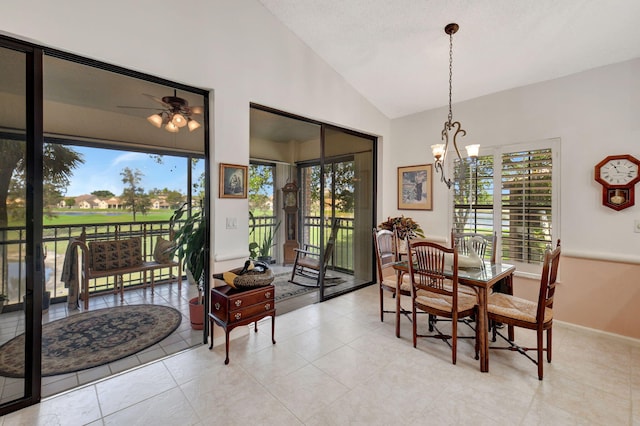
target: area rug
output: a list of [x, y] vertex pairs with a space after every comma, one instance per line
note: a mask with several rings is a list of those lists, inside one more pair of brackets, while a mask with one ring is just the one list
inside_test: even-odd
[[[275, 286], [275, 300], [277, 301], [284, 300], [289, 298], [303, 295], [307, 293], [314, 292], [319, 289], [316, 288], [305, 287], [288, 282], [291, 276], [290, 272], [277, 274], [272, 284]], [[310, 279], [296, 275], [295, 280], [307, 285], [315, 285], [317, 280]], [[341, 278], [337, 278], [330, 281], [330, 285], [337, 285], [346, 281]]]
[[[42, 376], [50, 376], [74, 372], [106, 364], [130, 356], [159, 342], [172, 333], [181, 324], [182, 314], [172, 307], [156, 305], [130, 305], [102, 309], [78, 314], [43, 325], [42, 360]], [[24, 355], [25, 335], [21, 334], [0, 347], [0, 376], [20, 378], [24, 376]]]

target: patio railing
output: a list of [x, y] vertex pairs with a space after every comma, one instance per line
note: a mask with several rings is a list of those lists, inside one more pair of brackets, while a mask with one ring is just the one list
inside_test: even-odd
[[[43, 227], [43, 243], [45, 251], [45, 287], [51, 294], [52, 303], [62, 301], [69, 294], [61, 278], [66, 251], [70, 237], [78, 237], [85, 230], [88, 242], [137, 237], [142, 237], [144, 261], [151, 261], [157, 237], [169, 239], [169, 221], [146, 221], [144, 222], [126, 222], [105, 224], [61, 225]], [[0, 278], [1, 288], [9, 297], [6, 309], [21, 304], [25, 293], [26, 273], [24, 258], [26, 251], [26, 231], [24, 227], [9, 227], [0, 229], [0, 235], [5, 236], [0, 242]], [[338, 224], [335, 249], [329, 267], [344, 272], [353, 272], [353, 218], [337, 218]], [[320, 234], [321, 218], [316, 216], [304, 216], [303, 221], [303, 241], [320, 247]], [[255, 227], [251, 239], [260, 242], [269, 229], [273, 232], [276, 224], [276, 216], [255, 217]], [[92, 293], [110, 290], [114, 287], [114, 277], [90, 280], [89, 288]], [[123, 276], [125, 288], [144, 284], [140, 272]], [[161, 282], [170, 278], [168, 268], [155, 271], [154, 282]], [[325, 238], [328, 238], [331, 228], [331, 220], [325, 220], [324, 225]]]
[[[141, 237], [143, 242], [143, 261], [153, 261], [153, 252], [158, 236], [169, 240], [169, 221], [153, 221], [137, 222], [139, 221], [103, 224], [61, 225], [43, 227], [43, 246], [45, 254], [45, 289], [51, 292], [51, 298], [54, 303], [68, 296], [68, 290], [61, 281], [62, 269], [70, 237], [79, 237], [84, 228], [88, 242]], [[2, 288], [10, 298], [5, 309], [11, 309], [11, 305], [21, 304], [25, 293], [26, 273], [24, 258], [26, 251], [26, 231], [24, 227], [9, 227], [0, 229], [0, 234], [5, 236], [0, 242], [0, 277]], [[92, 293], [113, 289], [115, 277], [108, 277], [90, 280], [89, 289]], [[143, 285], [141, 272], [123, 275], [124, 287]], [[170, 278], [168, 268], [147, 273], [155, 273], [154, 280], [160, 282]]]

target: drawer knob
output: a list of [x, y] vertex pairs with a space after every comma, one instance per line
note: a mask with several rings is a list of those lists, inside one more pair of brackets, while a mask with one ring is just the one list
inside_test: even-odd
[[235, 306], [238, 307], [240, 307], [242, 303], [242, 300], [236, 300], [235, 302]]
[[268, 304], [265, 304], [265, 310], [270, 310], [271, 306], [270, 303], [266, 303]]
[[214, 308], [215, 306], [215, 310], [220, 310], [221, 306], [220, 303], [215, 303]]
[[237, 312], [239, 313], [234, 314], [236, 315], [234, 316], [236, 320], [239, 320], [241, 317], [241, 313]]
[[271, 296], [271, 292], [266, 292], [265, 294], [265, 298], [270, 298]]

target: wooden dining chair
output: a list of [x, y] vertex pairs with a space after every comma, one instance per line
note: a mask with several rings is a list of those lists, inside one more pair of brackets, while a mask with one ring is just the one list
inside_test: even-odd
[[469, 255], [468, 248], [468, 244], [471, 244], [473, 248], [479, 256], [479, 257], [492, 263], [496, 263], [496, 246], [497, 236], [495, 231], [491, 237], [484, 234], [467, 232], [468, 233], [458, 233], [452, 230], [451, 235], [451, 241], [452, 247], [457, 247], [459, 255]]
[[[550, 364], [552, 357], [552, 341], [553, 307], [557, 275], [561, 251], [560, 246], [560, 240], [558, 240], [556, 248], [552, 251], [548, 249], [545, 253], [537, 303], [511, 295], [500, 293], [494, 293], [489, 296], [487, 310], [490, 324], [503, 323], [509, 327], [509, 337], [505, 337], [492, 325], [492, 339], [495, 343], [497, 334], [509, 344], [505, 347], [490, 347], [490, 349], [503, 349], [516, 351], [526, 356], [538, 366], [538, 379], [543, 380], [543, 351], [547, 353], [546, 359]], [[536, 331], [537, 343], [536, 348], [522, 347], [515, 343], [513, 327], [519, 327]], [[526, 353], [530, 350], [536, 350], [538, 359], [533, 358]], [[543, 335], [546, 330], [546, 348], [543, 343]]]
[[[488, 261], [493, 264], [496, 263], [497, 253], [497, 235], [495, 231], [491, 236], [478, 233], [457, 233], [452, 229], [451, 238], [452, 247], [458, 247], [458, 253], [461, 255], [468, 255], [468, 242], [476, 252], [483, 260]], [[510, 294], [514, 294], [510, 285], [511, 281], [504, 280], [493, 285], [493, 291]], [[463, 285], [461, 288], [466, 289]]]
[[[408, 262], [411, 282], [412, 313], [413, 331], [413, 346], [416, 347], [418, 337], [435, 338], [443, 340], [452, 347], [452, 363], [456, 365], [457, 353], [457, 333], [458, 319], [471, 316], [477, 314], [477, 297], [458, 291], [458, 253], [456, 248], [450, 248], [431, 242], [422, 241], [408, 244], [408, 258], [413, 260]], [[428, 312], [429, 332], [435, 331], [437, 334], [417, 334], [417, 311]], [[431, 319], [432, 316], [451, 319], [451, 334], [447, 335], [440, 332]], [[452, 256], [451, 277], [446, 277], [445, 272], [445, 260], [446, 256]], [[478, 356], [478, 327], [475, 327], [475, 341], [476, 359]]]
[[[381, 322], [383, 322], [385, 313], [395, 313], [399, 303], [396, 303], [396, 309], [392, 310], [384, 310], [384, 292], [391, 292], [395, 298], [399, 299], [402, 295], [407, 296], [411, 296], [411, 284], [408, 274], [403, 274], [400, 276], [401, 282], [399, 291], [397, 291], [398, 279], [398, 272], [393, 269], [393, 263], [399, 260], [398, 253], [398, 240], [394, 232], [387, 230], [373, 228], [373, 236], [378, 276], [380, 303], [380, 316]], [[408, 315], [411, 312], [400, 308], [402, 314]]]

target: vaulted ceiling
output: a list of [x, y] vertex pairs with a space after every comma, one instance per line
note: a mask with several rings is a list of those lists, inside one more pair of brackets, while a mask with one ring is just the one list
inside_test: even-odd
[[448, 101], [449, 37], [444, 32], [445, 25], [454, 21], [461, 26], [453, 38], [453, 103], [516, 87], [556, 78], [605, 65], [640, 57], [640, 0], [331, 0], [311, 1], [289, 0], [259, 0], [268, 10], [329, 64], [387, 117], [394, 118], [446, 105]]

